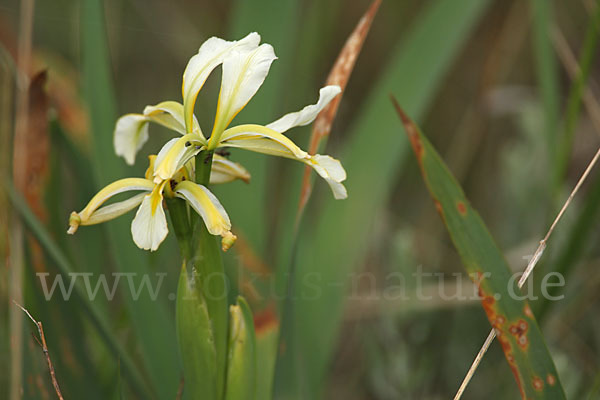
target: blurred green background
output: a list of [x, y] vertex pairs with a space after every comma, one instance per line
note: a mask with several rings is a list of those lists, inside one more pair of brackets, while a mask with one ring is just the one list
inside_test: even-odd
[[[490, 328], [479, 303], [446, 298], [457, 291], [473, 292], [462, 266], [424, 185], [389, 96], [393, 93], [437, 148], [487, 224], [514, 271], [521, 271], [600, 143], [599, 71], [597, 62], [598, 4], [590, 0], [383, 0], [344, 94], [325, 152], [340, 159], [348, 172], [348, 200], [334, 202], [326, 185], [318, 181], [297, 235], [294, 229], [303, 165], [232, 149], [230, 158], [243, 164], [253, 176], [250, 185], [239, 182], [215, 188], [241, 240], [225, 257], [233, 296], [240, 292], [249, 298], [258, 325], [261, 389], [279, 399], [451, 399]], [[12, 185], [0, 195], [0, 255], [7, 266], [0, 270], [0, 398], [7, 398], [16, 375], [27, 399], [54, 398], [44, 356], [33, 337], [35, 326], [23, 318], [20, 334], [9, 315], [23, 317], [10, 301], [22, 286], [22, 302], [42, 324], [65, 399], [176, 398], [181, 376], [174, 333], [174, 294], [180, 265], [176, 242], [172, 234], [155, 254], [137, 250], [128, 233], [132, 214], [102, 226], [83, 228], [73, 238], [65, 235], [69, 212], [81, 209], [98, 188], [119, 177], [143, 175], [147, 164], [143, 156], [130, 168], [112, 151], [112, 131], [117, 117], [167, 99], [179, 100], [182, 70], [203, 41], [214, 35], [232, 40], [256, 30], [278, 55], [265, 84], [235, 121], [266, 123], [314, 101], [348, 35], [371, 3], [367, 1], [230, 0], [226, 1], [95, 0], [34, 2], [31, 75], [47, 69], [50, 112], [48, 127], [28, 136], [26, 167], [27, 202], [15, 198]], [[555, 232], [532, 280], [535, 294], [544, 272], [561, 271], [567, 282], [561, 302], [533, 301], [534, 308], [569, 399], [600, 398], [600, 345], [598, 243], [600, 176], [594, 171]], [[6, 183], [12, 176], [17, 84], [17, 55], [22, 2], [0, 0], [0, 169]], [[49, 273], [48, 280], [69, 270], [96, 274], [119, 272], [150, 274], [152, 285], [166, 273], [156, 300], [144, 293], [137, 300], [123, 281], [110, 302], [101, 294], [91, 301], [74, 294], [68, 302], [57, 296], [46, 302], [37, 273]], [[518, 390], [499, 346], [494, 343], [463, 398], [517, 398]], [[219, 71], [210, 77], [197, 102], [196, 113], [203, 127], [212, 124], [220, 82]], [[154, 125], [143, 152], [156, 152], [171, 135]], [[22, 275], [14, 274], [19, 258], [14, 246], [23, 214], [25, 218]], [[289, 136], [304, 149], [309, 145], [310, 126], [292, 131]], [[441, 273], [417, 280], [415, 272]], [[418, 289], [433, 297], [419, 300]], [[283, 309], [281, 322], [273, 315]], [[17, 360], [14, 348], [23, 348]], [[445, 292], [437, 290], [443, 279]]]

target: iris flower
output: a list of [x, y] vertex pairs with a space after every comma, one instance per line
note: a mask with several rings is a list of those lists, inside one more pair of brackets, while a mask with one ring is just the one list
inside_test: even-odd
[[[133, 164], [137, 152], [148, 139], [148, 122], [158, 123], [183, 135], [166, 143], [159, 153], [153, 178], [157, 182], [168, 178], [201, 150], [213, 150], [223, 147], [233, 147], [298, 160], [312, 167], [330, 186], [336, 199], [347, 198], [347, 192], [342, 183], [346, 178], [346, 173], [338, 160], [326, 155], [311, 155], [301, 149], [282, 133], [292, 128], [312, 123], [318, 114], [341, 90], [338, 86], [332, 85], [321, 88], [318, 102], [297, 112], [290, 113], [267, 125], [247, 124], [228, 128], [233, 119], [244, 107], [262, 85], [276, 56], [271, 45], [264, 43], [259, 45], [260, 37], [257, 33], [252, 33], [238, 41], [227, 41], [214, 37], [207, 40], [190, 60], [184, 72], [182, 88], [183, 104], [172, 101], [146, 107], [143, 114], [129, 114], [120, 118], [115, 129], [114, 142], [116, 153], [124, 157], [129, 164]], [[193, 112], [197, 97], [208, 76], [222, 63], [222, 80], [214, 124], [209, 139], [205, 137]]]
[[[194, 157], [202, 150], [213, 152], [218, 148], [233, 147], [298, 160], [312, 167], [329, 185], [336, 199], [347, 198], [347, 192], [342, 183], [346, 178], [346, 173], [339, 161], [327, 155], [311, 155], [301, 149], [282, 133], [292, 128], [311, 124], [318, 114], [341, 90], [338, 86], [326, 86], [320, 90], [318, 102], [299, 111], [290, 113], [267, 125], [249, 124], [229, 127], [230, 123], [254, 95], [263, 83], [276, 56], [270, 44], [260, 44], [260, 36], [255, 32], [238, 41], [227, 41], [214, 37], [207, 40], [190, 60], [184, 72], [182, 88], [183, 104], [173, 101], [167, 101], [145, 108], [142, 114], [126, 114], [117, 121], [114, 134], [115, 154], [122, 156], [129, 165], [133, 164], [137, 153], [149, 137], [148, 124], [153, 122], [177, 132], [181, 135], [168, 141], [155, 157], [151, 155], [145, 178], [127, 178], [113, 182], [98, 192], [81, 212], [71, 214], [69, 233], [74, 233], [80, 225], [92, 225], [115, 218], [139, 206], [131, 227], [134, 242], [142, 249], [156, 250], [169, 232], [162, 203], [163, 195], [182, 198], [201, 216], [210, 234], [223, 236], [223, 250], [229, 248], [235, 240], [228, 215], [218, 200], [205, 186], [194, 183]], [[208, 76], [218, 65], [222, 65], [222, 79], [215, 120], [210, 136], [205, 137], [193, 112], [197, 97]], [[242, 166], [215, 153], [209, 183], [223, 183], [238, 179], [248, 181], [249, 175]], [[117, 194], [130, 191], [142, 191], [129, 199], [107, 205], [103, 204]]]

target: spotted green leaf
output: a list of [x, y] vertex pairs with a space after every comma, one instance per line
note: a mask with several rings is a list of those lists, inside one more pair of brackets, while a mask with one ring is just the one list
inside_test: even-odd
[[406, 115], [396, 103], [397, 110], [401, 117], [428, 189], [467, 271], [479, 290], [482, 305], [490, 323], [495, 330], [508, 364], [514, 375], [523, 399], [566, 399], [551, 356], [546, 346], [544, 338], [528, 303], [515, 288], [514, 279], [511, 280], [511, 272], [505, 259], [478, 213], [473, 209], [458, 183], [436, 151], [414, 123]]

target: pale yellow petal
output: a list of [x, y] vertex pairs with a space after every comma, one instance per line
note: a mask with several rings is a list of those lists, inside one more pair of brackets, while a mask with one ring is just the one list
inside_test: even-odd
[[231, 182], [238, 179], [248, 183], [250, 179], [250, 174], [243, 166], [224, 157], [218, 154], [214, 154], [212, 164], [210, 179], [210, 184], [218, 184]]
[[174, 192], [177, 196], [186, 200], [190, 205], [202, 218], [209, 232], [213, 235], [228, 236], [231, 229], [231, 222], [224, 208], [215, 196], [204, 186], [188, 181], [182, 181], [176, 185]]
[[[281, 146], [281, 151], [285, 152], [289, 151], [293, 156], [300, 159], [307, 159], [309, 154], [302, 150], [292, 141], [284, 135], [278, 132], [261, 125], [248, 124], [234, 127], [226, 130], [222, 135], [219, 147], [231, 146], [232, 147], [246, 148], [253, 151], [259, 151], [253, 146], [257, 144], [256, 139], [267, 139], [275, 143], [277, 147]], [[244, 146], [248, 143], [248, 147]]]
[[203, 142], [199, 136], [194, 134], [188, 134], [178, 138], [172, 139], [165, 144], [158, 154], [154, 162], [154, 182], [158, 183], [164, 180], [170, 179], [194, 156], [200, 151]]
[[263, 153], [298, 160], [312, 167], [329, 185], [336, 199], [343, 199], [347, 197], [347, 193], [345, 188], [342, 183], [346, 178], [346, 172], [339, 161], [329, 156], [323, 155], [310, 155], [302, 150], [297, 146], [288, 138], [282, 134], [266, 127], [258, 125], [242, 125], [226, 130], [223, 135], [220, 146], [236, 147], [256, 152]]
[[126, 178], [113, 182], [102, 189], [95, 195], [81, 212], [75, 213], [80, 220], [80, 224], [85, 225], [94, 213], [99, 208], [108, 200], [115, 195], [128, 191], [152, 191], [155, 186], [153, 182], [149, 180], [141, 178]]

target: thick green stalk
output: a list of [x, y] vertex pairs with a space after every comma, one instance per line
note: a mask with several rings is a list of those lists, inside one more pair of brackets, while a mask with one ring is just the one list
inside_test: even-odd
[[[228, 301], [224, 270], [219, 243], [216, 237], [210, 234], [201, 220], [194, 212], [189, 219], [185, 204], [177, 199], [168, 200], [168, 205], [175, 232], [179, 242], [184, 262], [178, 290], [177, 324], [180, 349], [184, 366], [187, 398], [223, 399], [227, 356], [228, 314]], [[196, 157], [196, 182], [205, 186], [209, 184], [213, 151], [202, 151]], [[201, 322], [204, 317], [208, 318], [209, 330], [200, 336], [186, 320], [197, 320]], [[188, 300], [185, 293], [186, 288], [197, 293], [197, 304], [193, 306], [183, 306]], [[214, 373], [212, 377], [202, 373], [206, 365], [213, 365], [212, 369]], [[205, 388], [215, 386], [215, 393], [207, 395]], [[207, 346], [207, 340], [212, 344]]]
[[192, 233], [191, 225], [188, 216], [188, 211], [187, 206], [184, 200], [177, 198], [166, 198], [166, 202], [174, 232], [175, 232], [183, 259], [187, 261], [192, 258], [192, 249], [190, 241], [191, 241]]
[[[205, 298], [214, 334], [215, 345], [217, 354], [217, 381], [218, 399], [222, 398], [224, 390], [227, 355], [228, 311], [228, 305], [227, 288], [222, 258], [218, 238], [210, 234], [203, 223], [194, 224], [193, 242], [196, 246], [194, 265], [202, 286], [202, 291]], [[209, 184], [213, 155], [214, 151], [202, 151], [196, 157], [196, 182], [205, 186]]]
[[189, 265], [185, 259], [181, 270], [177, 294], [176, 315], [177, 335], [181, 358], [184, 371], [184, 391], [185, 399], [193, 400], [198, 399], [217, 400], [217, 371], [215, 367], [217, 361], [213, 330], [206, 303], [198, 277], [194, 274], [192, 268], [187, 269]]

